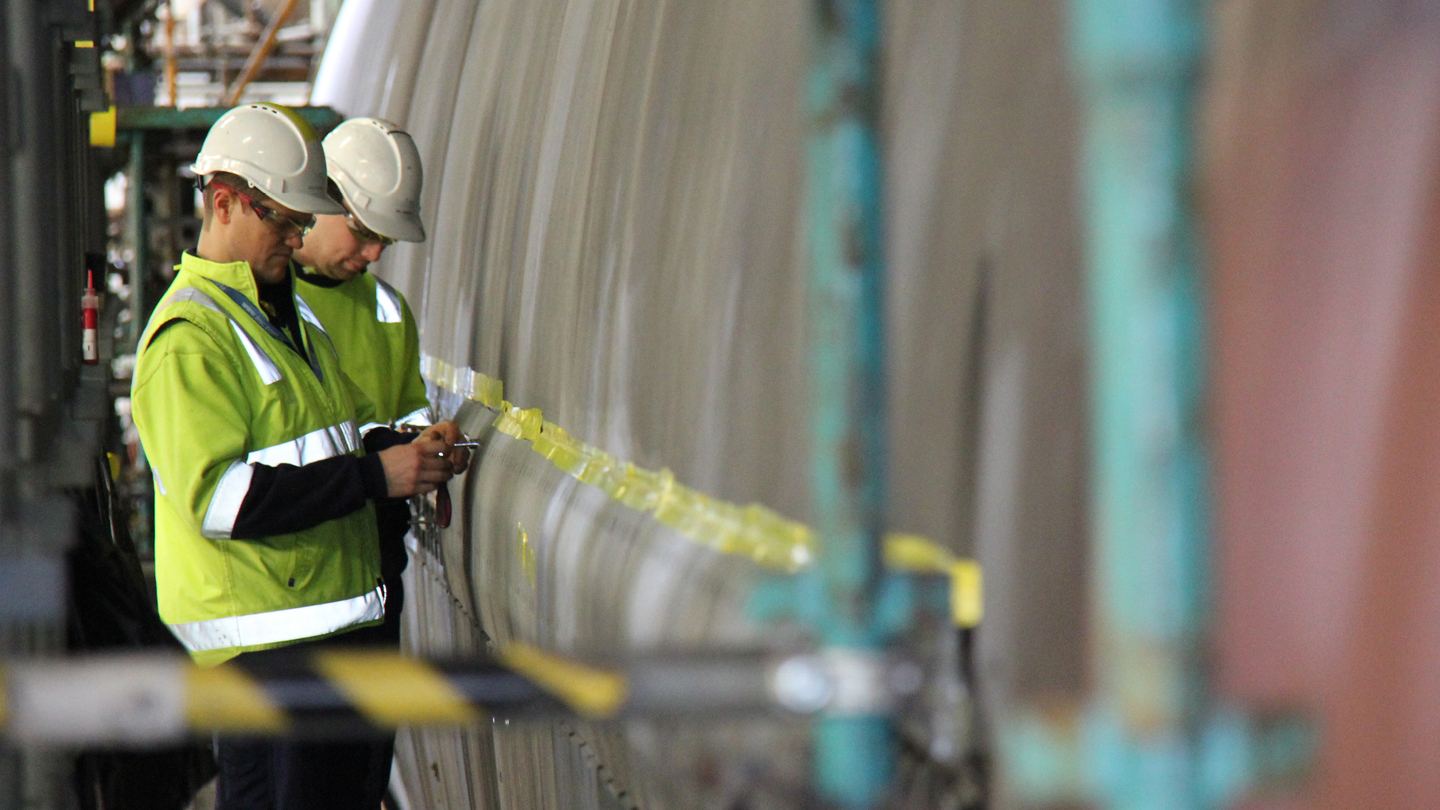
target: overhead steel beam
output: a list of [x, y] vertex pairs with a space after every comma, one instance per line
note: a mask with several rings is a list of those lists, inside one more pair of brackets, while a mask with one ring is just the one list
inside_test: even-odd
[[286, 0], [285, 4], [275, 16], [269, 21], [236, 80], [229, 89], [224, 98], [224, 106], [233, 107], [242, 95], [246, 87], [254, 78], [275, 46], [279, 30], [294, 10], [299, 0]]

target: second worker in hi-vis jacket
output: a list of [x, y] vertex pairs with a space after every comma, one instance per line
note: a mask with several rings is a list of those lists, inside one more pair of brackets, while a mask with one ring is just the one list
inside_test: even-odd
[[[341, 123], [323, 141], [331, 194], [344, 208], [344, 214], [322, 215], [293, 256], [297, 293], [313, 310], [337, 347], [341, 367], [375, 405], [376, 420], [388, 424], [428, 425], [430, 405], [420, 371], [418, 328], [404, 296], [367, 269], [395, 241], [421, 242], [426, 236], [419, 216], [422, 170], [420, 156], [412, 138], [393, 123], [374, 118], [356, 118]], [[390, 643], [399, 645], [399, 617], [404, 602], [400, 579], [408, 560], [404, 542], [411, 521], [408, 505], [401, 501], [377, 505], [382, 573], [388, 584], [385, 632]]]

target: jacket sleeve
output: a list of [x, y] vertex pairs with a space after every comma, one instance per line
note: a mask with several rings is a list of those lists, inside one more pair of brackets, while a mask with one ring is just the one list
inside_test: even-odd
[[430, 420], [427, 412], [430, 406], [426, 387], [420, 371], [419, 343], [416, 322], [404, 296], [400, 295], [403, 325], [405, 331], [403, 364], [397, 384], [401, 387], [397, 401], [397, 412], [406, 415], [399, 417], [398, 421], [416, 424], [429, 424]]
[[[145, 352], [132, 392], [134, 418], [161, 497], [169, 498], [191, 529], [206, 537], [244, 539], [303, 531], [359, 509], [373, 492], [378, 459], [370, 460], [368, 472], [364, 460], [348, 454], [301, 466], [247, 463], [252, 404], [241, 375], [250, 369], [237, 367], [212, 334], [192, 322], [176, 320], [155, 335]], [[383, 470], [379, 471], [380, 495], [384, 494]]]

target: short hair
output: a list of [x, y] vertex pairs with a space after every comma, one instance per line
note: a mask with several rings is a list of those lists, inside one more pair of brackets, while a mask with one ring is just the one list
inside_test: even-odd
[[203, 182], [203, 189], [202, 194], [204, 213], [202, 224], [202, 230], [208, 230], [213, 216], [214, 206], [215, 183], [218, 181], [221, 185], [240, 190], [250, 190], [254, 188], [249, 182], [239, 175], [224, 171], [212, 173], [201, 178]]

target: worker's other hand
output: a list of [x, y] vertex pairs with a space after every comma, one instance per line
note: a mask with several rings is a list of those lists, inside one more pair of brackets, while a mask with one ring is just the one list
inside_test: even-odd
[[408, 444], [398, 445], [379, 452], [379, 456], [385, 473], [389, 498], [397, 498], [432, 492], [453, 476], [453, 464], [446, 455], [455, 450], [443, 437], [431, 434], [432, 427]]
[[467, 469], [470, 457], [469, 449], [453, 447], [455, 444], [463, 440], [463, 434], [452, 420], [444, 420], [425, 429], [420, 435], [423, 438], [427, 436], [443, 440], [446, 446], [445, 455], [451, 467], [452, 473], [457, 475], [463, 473]]

